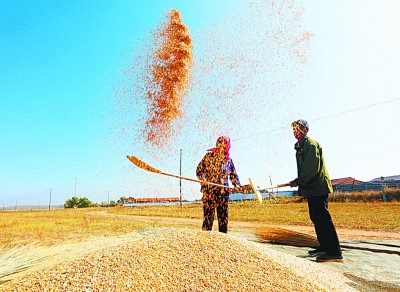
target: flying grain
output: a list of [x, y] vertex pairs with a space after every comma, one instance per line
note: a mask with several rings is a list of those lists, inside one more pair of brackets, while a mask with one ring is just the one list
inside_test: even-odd
[[162, 25], [160, 29], [155, 31], [154, 35], [156, 50], [149, 58], [147, 90], [147, 119], [144, 131], [147, 141], [161, 148], [164, 140], [169, 138], [171, 133], [171, 123], [180, 116], [182, 99], [187, 95], [187, 88], [190, 78], [190, 69], [192, 66], [192, 40], [190, 36], [188, 28], [183, 21], [181, 15], [177, 9], [172, 9], [167, 15], [168, 21]]

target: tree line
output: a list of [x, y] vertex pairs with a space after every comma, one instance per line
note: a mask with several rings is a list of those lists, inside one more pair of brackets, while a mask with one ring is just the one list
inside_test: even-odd
[[100, 207], [112, 207], [124, 205], [123, 204], [126, 198], [125, 196], [119, 197], [121, 198], [116, 201], [112, 200], [108, 203], [104, 202], [100, 203], [102, 204], [94, 203], [91, 201], [86, 197], [81, 197], [79, 198], [75, 196], [71, 198], [66, 200], [64, 204], [64, 208], [79, 208]]

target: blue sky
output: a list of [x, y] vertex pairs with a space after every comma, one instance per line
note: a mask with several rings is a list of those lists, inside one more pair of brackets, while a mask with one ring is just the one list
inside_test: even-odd
[[[302, 12], [301, 17], [294, 20], [288, 13], [279, 16], [267, 1], [252, 1], [253, 7], [246, 1], [183, 1], [70, 1], [65, 3], [50, 1], [9, 1], [0, 3], [0, 128], [1, 132], [0, 205], [29, 204], [48, 204], [50, 188], [53, 204], [61, 204], [74, 195], [85, 196], [98, 203], [124, 196], [179, 196], [179, 181], [154, 175], [135, 168], [125, 159], [125, 155], [135, 155], [167, 172], [179, 173], [179, 149], [183, 151], [183, 175], [194, 177], [195, 167], [208, 148], [213, 146], [218, 135], [224, 133], [232, 137], [232, 155], [243, 183], [251, 176], [260, 186], [269, 185], [269, 175], [275, 184], [295, 179], [296, 170], [290, 121], [302, 117], [310, 122], [310, 135], [322, 144], [331, 178], [351, 176], [361, 180], [369, 180], [379, 176], [399, 175], [400, 155], [397, 151], [400, 97], [400, 37], [397, 31], [400, 21], [396, 14], [400, 7], [398, 1], [360, 1], [327, 3], [318, 1], [276, 1], [276, 3], [293, 4], [282, 8], [282, 12]], [[171, 8], [177, 8], [188, 26], [193, 40], [195, 62], [209, 69], [194, 73], [197, 82], [185, 103], [181, 129], [166, 149], [148, 151], [134, 130], [136, 111], [126, 96], [122, 107], [115, 104], [115, 88], [121, 85], [121, 74], [141, 52], [139, 48]], [[287, 43], [304, 32], [312, 32], [313, 38], [298, 47], [306, 51], [309, 60], [305, 63], [292, 59], [290, 48], [262, 46], [272, 44], [267, 33], [264, 42], [256, 43], [264, 27], [266, 31], [282, 28]], [[199, 188], [196, 184], [184, 182], [184, 198], [200, 198]], [[223, 91], [236, 89], [236, 81], [247, 85], [243, 93], [223, 99]], [[210, 70], [214, 56], [224, 60], [218, 71]], [[229, 111], [219, 119], [214, 107], [218, 103]], [[205, 127], [204, 112], [211, 112], [213, 128]], [[262, 14], [257, 14], [256, 5], [260, 5]]]

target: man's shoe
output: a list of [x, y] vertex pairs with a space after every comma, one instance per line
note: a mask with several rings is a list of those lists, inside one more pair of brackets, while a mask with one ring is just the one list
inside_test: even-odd
[[313, 255], [317, 254], [324, 253], [324, 250], [320, 248], [322, 247], [317, 247], [316, 249], [310, 250], [309, 249], [308, 254]]
[[321, 254], [316, 257], [316, 261], [319, 262], [343, 262], [343, 256], [341, 255], [333, 255], [326, 253], [322, 253], [324, 254]]

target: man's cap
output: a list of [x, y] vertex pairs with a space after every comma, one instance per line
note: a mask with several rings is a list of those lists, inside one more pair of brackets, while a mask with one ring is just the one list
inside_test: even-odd
[[309, 129], [309, 125], [307, 121], [300, 119], [299, 120], [292, 122], [291, 126], [293, 127], [298, 126], [307, 128], [308, 131]]

